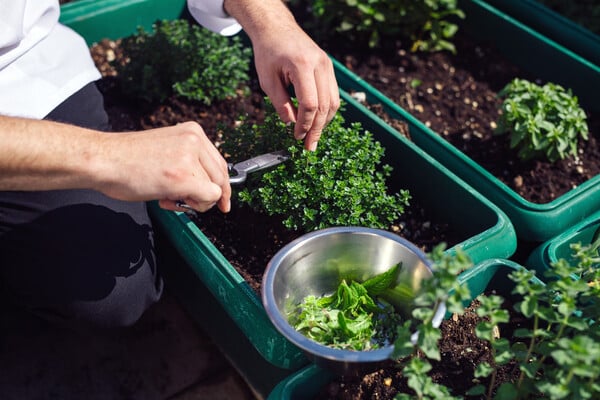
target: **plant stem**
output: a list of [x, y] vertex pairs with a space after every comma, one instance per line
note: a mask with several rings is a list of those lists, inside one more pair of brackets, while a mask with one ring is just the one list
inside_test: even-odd
[[[495, 384], [496, 376], [497, 375], [496, 373], [497, 369], [495, 368], [494, 368], [492, 373], [490, 383], [488, 387], [488, 391], [486, 395], [486, 399], [491, 400], [492, 398], [493, 389]], [[495, 359], [495, 350], [493, 356]]]
[[[538, 328], [539, 324], [539, 317], [534, 313], [534, 323], [532, 336], [527, 352], [525, 359], [527, 363], [530, 358], [536, 343], [536, 332]], [[519, 376], [517, 383], [517, 393], [519, 393], [524, 380], [525, 373], [521, 370]], [[542, 364], [537, 364], [540, 365]]]

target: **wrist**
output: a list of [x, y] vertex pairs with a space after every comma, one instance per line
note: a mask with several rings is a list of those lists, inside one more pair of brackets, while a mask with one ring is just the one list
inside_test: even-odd
[[253, 42], [273, 34], [278, 38], [283, 31], [288, 31], [297, 27], [294, 17], [286, 5], [280, 0], [223, 0], [223, 7], [225, 12], [235, 18], [240, 24]]

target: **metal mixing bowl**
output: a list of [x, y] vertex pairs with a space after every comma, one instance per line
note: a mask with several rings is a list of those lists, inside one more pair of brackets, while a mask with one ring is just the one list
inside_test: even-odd
[[[399, 236], [387, 231], [360, 227], [335, 227], [309, 233], [291, 242], [283, 248], [270, 260], [265, 271], [262, 283], [262, 301], [268, 315], [277, 330], [291, 342], [303, 350], [309, 359], [321, 367], [326, 368], [337, 374], [350, 375], [376, 369], [389, 360], [393, 349], [393, 345], [367, 351], [356, 351], [336, 349], [315, 342], [294, 329], [288, 322], [288, 314], [309, 295], [321, 296], [333, 293], [343, 279], [361, 282], [386, 270], [401, 261], [402, 267], [396, 283], [402, 286], [402, 293], [408, 294], [395, 303], [396, 310], [404, 317], [409, 318], [412, 310], [412, 301], [423, 279], [431, 276], [431, 264], [424, 252], [413, 244]], [[435, 320], [439, 325], [445, 313], [445, 308], [442, 304], [437, 307]]]

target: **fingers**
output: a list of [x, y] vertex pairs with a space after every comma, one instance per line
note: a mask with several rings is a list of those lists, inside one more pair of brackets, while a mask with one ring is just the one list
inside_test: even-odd
[[326, 62], [320, 64], [321, 67], [315, 70], [312, 75], [300, 76], [299, 80], [295, 83], [296, 94], [298, 99], [298, 109], [297, 122], [295, 128], [295, 134], [296, 138], [304, 138], [306, 149], [313, 151], [316, 150], [321, 133], [324, 128], [332, 119], [339, 108], [340, 101], [338, 88], [331, 61], [327, 58]]
[[230, 212], [231, 189], [227, 164], [223, 157], [198, 124], [191, 122], [178, 125], [181, 129], [185, 130], [186, 138], [184, 146], [191, 151], [188, 156], [189, 160], [178, 160], [187, 165], [184, 179], [183, 194], [173, 199], [163, 199], [160, 205], [165, 208], [183, 211], [177, 206], [176, 201], [183, 201], [195, 210], [202, 212], [206, 211], [216, 204], [222, 212]]
[[296, 122], [296, 110], [287, 90], [285, 82], [277, 82], [273, 85], [269, 87], [269, 83], [265, 82], [265, 86], [264, 90], [268, 95], [277, 113], [283, 122], [287, 124], [294, 122]]
[[[205, 172], [207, 177], [200, 175], [200, 187], [204, 194], [205, 199], [208, 195], [210, 200], [215, 199], [218, 207], [222, 212], [229, 212], [230, 208], [231, 188], [229, 180], [229, 175], [227, 163], [215, 147], [211, 143], [207, 150], [209, 150], [202, 153], [199, 159], [199, 173]], [[200, 202], [192, 200], [192, 208], [197, 203], [206, 203], [206, 201]], [[215, 186], [219, 188], [216, 190]]]
[[[319, 52], [321, 56], [316, 63], [313, 59], [303, 59], [292, 65], [276, 87], [271, 87], [270, 92], [266, 91], [280, 116], [284, 122], [295, 122], [294, 137], [299, 140], [304, 140], [306, 149], [314, 151], [317, 147], [322, 131], [328, 122], [332, 120], [340, 105], [339, 91], [333, 68], [332, 62], [324, 52]], [[298, 107], [296, 111], [286, 90], [287, 82], [293, 84], [298, 103]]]
[[[222, 187], [210, 181], [207, 174], [202, 174], [203, 170], [198, 170], [194, 175], [190, 183], [194, 190], [187, 196], [175, 199], [165, 199], [159, 200], [159, 206], [167, 210], [188, 212], [191, 210], [202, 212], [206, 212], [217, 204], [221, 211], [226, 212], [230, 211], [229, 196], [223, 194]], [[204, 175], [197, 180], [195, 174]]]

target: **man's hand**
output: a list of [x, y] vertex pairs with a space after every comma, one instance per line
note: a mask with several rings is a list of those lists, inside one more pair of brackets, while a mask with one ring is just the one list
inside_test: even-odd
[[[187, 122], [173, 126], [132, 133], [112, 134], [106, 142], [108, 147], [115, 154], [110, 162], [112, 166], [121, 165], [120, 170], [112, 172], [110, 180], [99, 189], [109, 196], [126, 200], [138, 200], [159, 199], [159, 205], [164, 209], [186, 211], [176, 205], [177, 201], [182, 201], [200, 212], [206, 211], [216, 204], [221, 211], [226, 212], [230, 210], [231, 191], [227, 163], [199, 125], [193, 122]], [[126, 154], [119, 154], [115, 147], [126, 150]]]
[[100, 132], [60, 123], [0, 116], [0, 190], [94, 189], [119, 200], [134, 201], [159, 200], [160, 205], [165, 209], [186, 211], [176, 206], [176, 201], [182, 200], [198, 211], [206, 211], [216, 204], [222, 212], [230, 211], [231, 190], [226, 162], [196, 122], [188, 122], [169, 127], [137, 132], [115, 133]]
[[[286, 6], [279, 0], [225, 0], [224, 4], [225, 10], [238, 20], [252, 41], [255, 57], [255, 63], [261, 86], [270, 99], [283, 122], [295, 122], [295, 138], [305, 140], [305, 147], [310, 150], [315, 150], [323, 128], [334, 116], [340, 105], [339, 92], [332, 63], [328, 56], [297, 24]], [[297, 109], [293, 104], [288, 91], [289, 85], [293, 86], [298, 103]]]

